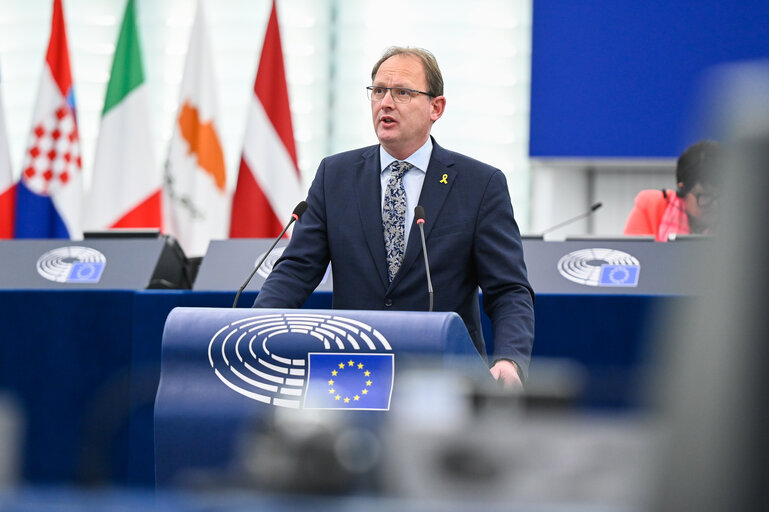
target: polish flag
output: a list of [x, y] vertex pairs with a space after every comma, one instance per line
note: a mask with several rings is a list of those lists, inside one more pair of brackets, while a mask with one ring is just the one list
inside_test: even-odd
[[10, 155], [4, 119], [5, 119], [1, 90], [0, 93], [0, 239], [13, 237], [15, 187], [13, 182]]
[[304, 199], [301, 178], [298, 168], [285, 75], [275, 0], [272, 6], [254, 87], [254, 95], [250, 100], [245, 138], [237, 182], [233, 198], [230, 231], [230, 237], [272, 238], [279, 235], [297, 203]]
[[94, 162], [92, 187], [87, 206], [87, 226], [91, 229], [130, 228], [162, 228], [162, 175], [155, 162], [153, 141], [151, 136], [148, 94], [144, 74], [134, 0], [128, 0], [122, 22], [114, 56], [103, 109]]
[[22, 165], [21, 177], [16, 187], [15, 214], [15, 238], [81, 238], [81, 219], [82, 179], [79, 137], [76, 120], [73, 85], [62, 4], [62, 0], [54, 0], [51, 32], [44, 66], [33, 116], [31, 130]]

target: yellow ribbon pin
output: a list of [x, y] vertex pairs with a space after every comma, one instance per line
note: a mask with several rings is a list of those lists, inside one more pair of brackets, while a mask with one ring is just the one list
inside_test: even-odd
[[448, 184], [447, 179], [448, 174], [443, 174], [442, 178], [439, 183]]

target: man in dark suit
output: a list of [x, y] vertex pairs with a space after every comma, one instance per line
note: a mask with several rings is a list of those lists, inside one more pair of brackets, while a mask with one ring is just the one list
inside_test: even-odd
[[320, 164], [307, 199], [309, 207], [294, 230], [292, 239], [259, 293], [254, 307], [300, 307], [321, 280], [330, 260], [333, 270], [333, 307], [341, 309], [427, 311], [429, 303], [419, 230], [414, 223], [414, 207], [421, 204], [425, 212], [425, 235], [435, 296], [435, 311], [456, 311], [462, 318], [479, 353], [486, 357], [478, 301], [478, 286], [483, 292], [483, 306], [494, 326], [494, 347], [490, 372], [508, 387], [520, 387], [526, 378], [534, 336], [533, 292], [528, 282], [519, 232], [514, 217], [505, 177], [501, 171], [466, 156], [443, 149], [430, 135], [432, 124], [443, 115], [446, 103], [441, 73], [432, 54], [419, 48], [389, 48], [372, 70], [372, 86], [368, 87], [374, 126], [380, 144], [327, 157]]

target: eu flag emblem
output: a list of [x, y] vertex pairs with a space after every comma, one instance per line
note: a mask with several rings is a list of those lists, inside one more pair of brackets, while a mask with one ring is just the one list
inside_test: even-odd
[[304, 408], [309, 409], [345, 409], [368, 410], [389, 410], [394, 378], [394, 354], [358, 353], [308, 353], [308, 374]]
[[74, 262], [66, 281], [70, 283], [97, 283], [100, 279], [105, 266], [105, 262]]
[[636, 287], [638, 284], [640, 266], [636, 265], [610, 265], [606, 264], [601, 266], [601, 270], [599, 286]]

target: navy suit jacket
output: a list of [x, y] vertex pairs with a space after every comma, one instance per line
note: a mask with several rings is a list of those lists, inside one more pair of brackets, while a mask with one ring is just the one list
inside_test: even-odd
[[[425, 235], [434, 292], [434, 311], [456, 311], [462, 318], [479, 353], [486, 357], [479, 310], [478, 287], [482, 289], [484, 308], [493, 323], [494, 345], [492, 360], [513, 359], [527, 376], [534, 334], [533, 292], [528, 282], [519, 231], [515, 221], [505, 177], [500, 170], [460, 154], [443, 149], [433, 139], [433, 149], [419, 200], [425, 211]], [[392, 283], [388, 283], [382, 220], [379, 145], [328, 156], [321, 162], [308, 195], [308, 209], [295, 226], [291, 240], [255, 300], [254, 307], [299, 308], [321, 280], [330, 260], [333, 270], [333, 307], [339, 309], [428, 311], [429, 301], [419, 228], [412, 226], [403, 263]]]

